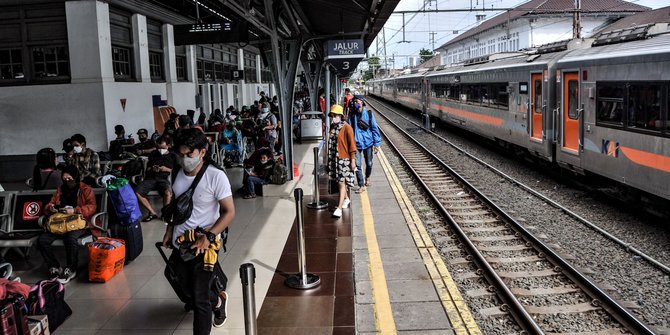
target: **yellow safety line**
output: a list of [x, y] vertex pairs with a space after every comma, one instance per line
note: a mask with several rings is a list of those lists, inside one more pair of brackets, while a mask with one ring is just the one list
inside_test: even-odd
[[395, 323], [392, 312], [386, 279], [376, 235], [371, 207], [367, 192], [362, 192], [361, 197], [363, 222], [365, 231], [369, 257], [369, 274], [371, 281], [373, 297], [375, 302], [373, 306], [375, 318], [376, 333], [380, 334], [397, 334]]
[[398, 178], [384, 154], [380, 151], [378, 157], [389, 181], [416, 244], [418, 248], [448, 317], [456, 334], [481, 335], [482, 333], [475, 321], [467, 305], [464, 301], [456, 284], [450, 274], [445, 264], [427, 232], [423, 223], [404, 190]]

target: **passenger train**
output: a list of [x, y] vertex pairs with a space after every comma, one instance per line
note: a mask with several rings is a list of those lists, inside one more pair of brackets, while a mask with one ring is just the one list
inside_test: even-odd
[[[622, 43], [607, 44], [612, 41], [594, 39], [559, 42], [528, 52], [494, 55], [470, 60], [458, 65], [447, 67], [443, 66], [368, 82], [368, 93], [427, 114], [444, 122], [491, 139], [505, 145], [520, 148], [535, 156], [582, 174], [597, 174], [617, 181], [626, 190], [636, 189], [669, 200], [670, 193], [670, 33]], [[634, 191], [628, 194], [645, 195]]]

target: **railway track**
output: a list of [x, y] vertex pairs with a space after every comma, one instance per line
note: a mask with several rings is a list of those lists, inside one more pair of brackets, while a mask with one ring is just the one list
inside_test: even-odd
[[[408, 133], [378, 112], [378, 122], [388, 143], [399, 155], [429, 196], [457, 236], [469, 255], [468, 259], [475, 263], [478, 269], [472, 276], [484, 276], [502, 302], [501, 306], [477, 311], [484, 316], [493, 316], [509, 312], [523, 330], [530, 334], [588, 333], [593, 334], [627, 333], [640, 334], [653, 334], [652, 330], [575, 268], [506, 213], [439, 158], [412, 138]], [[581, 320], [556, 327], [556, 322], [544, 322], [558, 314]]]

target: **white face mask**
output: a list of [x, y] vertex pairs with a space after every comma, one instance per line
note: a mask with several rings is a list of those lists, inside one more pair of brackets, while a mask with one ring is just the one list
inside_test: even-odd
[[74, 146], [74, 148], [73, 148], [75, 153], [79, 154], [80, 153], [84, 150], [83, 149], [81, 146]]
[[179, 162], [180, 164], [183, 168], [185, 172], [189, 173], [195, 170], [195, 169], [198, 165], [200, 162], [200, 157], [196, 156], [197, 157], [179, 157]]
[[332, 123], [339, 123], [341, 121], [341, 117], [339, 115], [337, 116], [333, 116], [332, 119]]
[[262, 159], [260, 160], [261, 164], [264, 164], [268, 162], [268, 160], [266, 159], [262, 160], [264, 159]]
[[162, 148], [158, 149], [158, 150], [161, 155], [165, 155], [168, 151], [168, 149], [165, 149]]
[[263, 108], [262, 111], [264, 113], [268, 113], [269, 112], [269, 108]]

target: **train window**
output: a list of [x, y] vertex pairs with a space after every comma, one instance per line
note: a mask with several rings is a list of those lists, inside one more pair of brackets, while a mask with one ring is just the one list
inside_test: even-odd
[[623, 125], [623, 106], [624, 90], [622, 84], [614, 83], [599, 83], [597, 87], [597, 121], [600, 123], [606, 123], [619, 126]]
[[432, 95], [437, 98], [443, 98], [447, 96], [448, 86], [445, 84], [434, 84], [436, 85], [432, 85]]
[[489, 92], [489, 87], [486, 85], [480, 85], [481, 102], [482, 106], [486, 106], [495, 107], [495, 102], [490, 100], [492, 99], [491, 98]]
[[489, 92], [489, 100], [492, 102], [491, 107], [494, 107], [507, 110], [509, 103], [509, 95], [507, 91], [507, 83], [498, 83], [490, 85]]
[[632, 128], [658, 131], [662, 131], [661, 106], [661, 85], [633, 84], [629, 86], [629, 91], [627, 109], [627, 127]]
[[542, 81], [540, 80], [533, 80], [535, 88], [534, 90], [535, 98], [534, 109], [535, 113], [542, 113], [542, 107], [543, 103], [542, 94]]
[[469, 103], [480, 104], [481, 102], [480, 86], [476, 84], [471, 84], [467, 85], [464, 85], [462, 94], [466, 94], [466, 101]]
[[578, 107], [579, 99], [579, 91], [578, 80], [570, 80], [568, 83], [568, 115], [570, 119], [577, 119], [579, 116], [577, 111]]
[[451, 85], [449, 88], [447, 98], [450, 100], [454, 100], [456, 101], [460, 100], [460, 95], [461, 91], [460, 89], [460, 85]]

